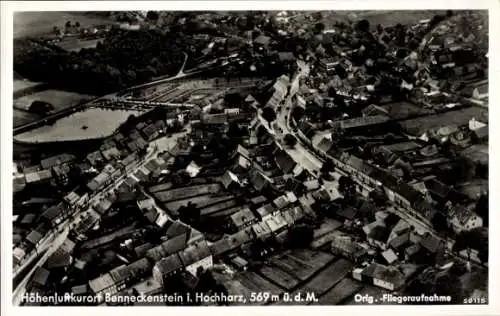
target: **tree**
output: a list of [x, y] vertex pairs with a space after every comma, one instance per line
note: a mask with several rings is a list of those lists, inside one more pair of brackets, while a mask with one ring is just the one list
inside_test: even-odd
[[296, 137], [290, 134], [286, 134], [284, 137], [284, 141], [287, 146], [289, 146], [293, 147], [297, 144], [297, 140]]
[[276, 114], [273, 108], [269, 107], [264, 107], [262, 111], [262, 116], [268, 123], [270, 128], [272, 122], [276, 120]]
[[453, 246], [453, 251], [460, 251], [466, 248], [468, 252], [472, 249], [478, 250], [479, 254], [478, 255], [480, 259], [484, 262], [488, 262], [488, 229], [480, 227], [467, 231], [463, 231], [456, 236], [455, 243]]
[[71, 21], [67, 21], [65, 24], [65, 26], [66, 28], [70, 28], [71, 26]]
[[289, 233], [288, 239], [290, 246], [297, 248], [303, 248], [308, 247], [313, 240], [314, 232], [313, 228], [311, 226], [303, 224], [300, 224], [294, 227], [293, 227]]
[[320, 170], [321, 173], [324, 174], [329, 174], [329, 173], [334, 171], [335, 169], [335, 165], [331, 159], [327, 159], [323, 164]]
[[369, 21], [365, 19], [361, 19], [363, 20], [358, 21], [356, 25], [356, 29], [360, 31], [361, 32], [365, 33], [369, 31], [370, 25]]
[[436, 213], [432, 219], [431, 222], [435, 230], [439, 232], [446, 231], [448, 231], [449, 228], [446, 216], [441, 212], [436, 212]]
[[299, 106], [295, 106], [297, 107], [293, 107], [291, 111], [292, 118], [297, 122], [303, 117], [304, 113], [305, 110], [301, 107]]
[[158, 12], [154, 11], [148, 11], [146, 15], [146, 18], [151, 21], [157, 21], [159, 17], [159, 16]]
[[200, 210], [194, 202], [193, 204], [190, 200], [187, 205], [183, 206], [179, 209], [179, 216], [180, 220], [189, 224], [195, 224], [199, 223], [201, 216], [201, 212]]
[[478, 214], [483, 220], [483, 225], [488, 227], [489, 223], [489, 210], [488, 195], [487, 193], [481, 195], [476, 203], [475, 210], [476, 214]]
[[344, 200], [348, 201], [352, 201], [354, 198], [356, 194], [356, 185], [355, 183], [350, 177], [346, 176], [341, 176], [338, 183], [339, 183], [339, 192], [344, 196]]
[[75, 22], [75, 27], [78, 28], [80, 27], [80, 23], [78, 22], [79, 21]]
[[29, 109], [30, 112], [35, 113], [41, 115], [46, 115], [46, 114], [54, 109], [54, 106], [48, 102], [40, 101], [36, 100], [38, 101], [33, 101], [30, 106]]

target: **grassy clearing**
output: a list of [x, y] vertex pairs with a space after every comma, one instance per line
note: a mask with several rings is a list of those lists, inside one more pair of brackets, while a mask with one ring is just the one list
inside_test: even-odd
[[14, 23], [14, 38], [32, 37], [44, 35], [52, 32], [53, 27], [56, 26], [62, 29], [67, 21], [72, 21], [72, 23], [79, 22], [82, 27], [86, 27], [101, 24], [110, 24], [115, 22], [107, 18], [84, 15], [83, 12], [72, 12], [50, 11], [44, 11], [42, 12], [15, 12], [13, 17]]

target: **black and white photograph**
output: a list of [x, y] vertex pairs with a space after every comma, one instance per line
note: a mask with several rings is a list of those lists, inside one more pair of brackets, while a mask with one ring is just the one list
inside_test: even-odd
[[[12, 189], [12, 209], [2, 208], [2, 236], [11, 248], [2, 250], [2, 257], [9, 257], [2, 280], [13, 284], [8, 301], [13, 306], [157, 306], [236, 306], [489, 305], [489, 274], [489, 33], [491, 17], [488, 9], [352, 9], [292, 10], [283, 5], [278, 10], [259, 10], [258, 6], [235, 10], [214, 10], [208, 5], [197, 10], [150, 9], [123, 10], [117, 1], [105, 10], [42, 11], [25, 9], [11, 13], [12, 89], [7, 106], [12, 126], [12, 180], [3, 179]], [[11, 163], [2, 150], [2, 160]]]

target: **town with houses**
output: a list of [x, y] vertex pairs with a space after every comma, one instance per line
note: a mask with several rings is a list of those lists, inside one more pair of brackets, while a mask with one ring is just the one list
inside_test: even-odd
[[[126, 23], [95, 27], [70, 22], [37, 41], [38, 45], [54, 46], [64, 37], [101, 38], [119, 45], [111, 36], [147, 37], [150, 32], [191, 30], [185, 55], [194, 71], [182, 70], [172, 78], [151, 80], [111, 93], [64, 114], [53, 110], [40, 120], [14, 129], [13, 214], [13, 299], [15, 305], [91, 305], [95, 306], [150, 305], [327, 305], [402, 304], [392, 297], [432, 297], [428, 300], [410, 301], [404, 304], [488, 304], [488, 16], [486, 11], [449, 11], [409, 13], [418, 17], [397, 22], [370, 12], [200, 12], [174, 17], [163, 12], [131, 13]], [[29, 301], [29, 295], [82, 297], [81, 301]], [[139, 302], [125, 298], [142, 296], [170, 298]], [[83, 123], [75, 116], [95, 112], [95, 119]], [[117, 125], [105, 119], [122, 115]], [[70, 58], [90, 58], [89, 51]], [[72, 117], [76, 119], [65, 126], [57, 124]], [[387, 12], [387, 16], [405, 13]]]

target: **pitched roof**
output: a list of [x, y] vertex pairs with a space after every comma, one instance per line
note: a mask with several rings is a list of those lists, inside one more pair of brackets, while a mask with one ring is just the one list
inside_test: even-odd
[[256, 220], [256, 218], [249, 208], [245, 208], [231, 215], [231, 220], [237, 228], [245, 225], [255, 220]]
[[155, 266], [159, 271], [161, 275], [166, 275], [170, 273], [174, 272], [182, 268], [183, 266], [182, 262], [178, 254], [176, 253], [162, 259], [158, 262], [157, 262]]
[[166, 234], [167, 237], [171, 238], [182, 234], [186, 234], [189, 233], [190, 227], [181, 222], [177, 220], [175, 221], [173, 221], [168, 228]]
[[410, 232], [406, 232], [402, 234], [398, 236], [397, 236], [390, 241], [389, 244], [390, 247], [396, 250], [399, 250], [402, 246], [403, 248], [406, 244], [410, 243]]
[[35, 245], [43, 238], [42, 234], [35, 230], [32, 230], [25, 239], [34, 245]]
[[383, 252], [382, 251], [382, 255], [389, 265], [390, 264], [391, 264], [398, 260], [398, 258], [394, 251], [391, 249], [389, 249]]
[[352, 220], [356, 218], [356, 215], [358, 211], [354, 208], [349, 206], [345, 206], [347, 207], [343, 207], [336, 213], [340, 216], [345, 218], [349, 220]]
[[184, 266], [188, 266], [201, 260], [212, 255], [211, 251], [208, 245], [207, 241], [202, 241], [198, 243], [190, 246], [178, 254]]
[[262, 45], [268, 45], [271, 39], [272, 38], [262, 35], [261, 35], [254, 39], [254, 43], [256, 43]]
[[441, 241], [437, 238], [431, 235], [432, 234], [427, 234], [420, 242], [421, 246], [427, 250], [433, 253], [439, 252], [438, 251], [441, 245]]
[[275, 161], [281, 170], [285, 173], [290, 173], [294, 168], [296, 164], [296, 163], [286, 152], [282, 150], [278, 150], [275, 154]]
[[41, 267], [38, 267], [38, 268], [35, 272], [32, 279], [34, 283], [36, 283], [43, 286], [46, 285], [50, 272], [47, 270]]
[[377, 263], [372, 263], [369, 267], [365, 268], [362, 272], [362, 274], [374, 278], [388, 282], [394, 285], [395, 290], [400, 287], [404, 284], [405, 278], [404, 274], [395, 268], [384, 266]]

